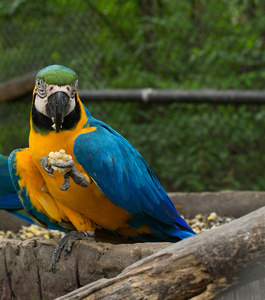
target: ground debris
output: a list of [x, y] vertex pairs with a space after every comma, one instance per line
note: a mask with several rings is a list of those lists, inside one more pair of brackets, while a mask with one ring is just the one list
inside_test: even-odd
[[[10, 230], [6, 231], [0, 231], [0, 239], [10, 239], [25, 240], [34, 237], [42, 237], [46, 239], [55, 239], [59, 240], [66, 234], [56, 230], [48, 230], [36, 225], [31, 225], [29, 226], [24, 226], [16, 233]], [[188, 219], [184, 217], [184, 218], [188, 224], [197, 234], [217, 227], [223, 224], [227, 223], [231, 221], [236, 218], [224, 216], [219, 216], [214, 212], [211, 213], [204, 215], [200, 214], [196, 215], [193, 219]]]
[[46, 239], [56, 239], [60, 240], [65, 234], [65, 233], [55, 230], [49, 230], [33, 224], [34, 225], [26, 226], [22, 226], [22, 228], [16, 233], [12, 231], [8, 230], [9, 231], [0, 231], [0, 239], [9, 239], [26, 240], [33, 237], [42, 237]]
[[185, 219], [187, 223], [197, 234], [201, 232], [207, 231], [211, 229], [213, 229], [219, 226], [230, 222], [235, 219], [234, 217], [222, 216], [217, 215], [215, 212], [203, 215], [201, 214], [196, 215], [193, 219]]

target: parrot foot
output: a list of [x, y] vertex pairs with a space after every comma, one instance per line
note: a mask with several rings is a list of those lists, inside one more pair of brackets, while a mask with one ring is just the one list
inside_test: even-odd
[[49, 156], [45, 156], [41, 158], [40, 161], [41, 165], [46, 172], [48, 172], [49, 175], [54, 178], [55, 176], [53, 174], [54, 171], [51, 165], [48, 164], [48, 160]]
[[62, 191], [66, 191], [70, 186], [70, 179], [69, 172], [64, 174], [64, 178], [63, 187], [58, 186]]
[[82, 187], [86, 187], [89, 185], [89, 181], [85, 175], [83, 175], [79, 172], [77, 170], [74, 165], [75, 163], [72, 159], [64, 162], [58, 163], [54, 163], [49, 161], [49, 156], [45, 156], [40, 159], [41, 164], [45, 171], [47, 171], [50, 176], [54, 177], [53, 172], [55, 171], [59, 171], [64, 177], [63, 187], [58, 186], [62, 191], [66, 191], [70, 186], [70, 176], [76, 184], [81, 186]]
[[[63, 189], [60, 186], [59, 188], [63, 190], [66, 190], [70, 187], [70, 176], [76, 184], [82, 186], [80, 187], [85, 187], [89, 186], [89, 181], [86, 176], [81, 174], [73, 165], [71, 168], [71, 170], [64, 174], [64, 178]], [[57, 167], [60, 165], [56, 164], [54, 165]]]
[[84, 240], [95, 236], [95, 235], [94, 231], [85, 231], [81, 230], [83, 231], [72, 231], [66, 235], [62, 238], [57, 246], [54, 251], [52, 258], [51, 267], [52, 271], [54, 271], [54, 269], [56, 262], [58, 262], [59, 259], [62, 252], [63, 250], [65, 259], [70, 252], [71, 252], [72, 248], [73, 245], [76, 240]]

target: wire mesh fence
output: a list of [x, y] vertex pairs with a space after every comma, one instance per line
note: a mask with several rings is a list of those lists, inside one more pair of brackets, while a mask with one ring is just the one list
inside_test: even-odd
[[[2, 6], [5, 7], [5, 13], [2, 13], [0, 21], [2, 25], [0, 30], [2, 49], [0, 67], [5, 71], [1, 73], [0, 82], [16, 76], [22, 75], [30, 71], [39, 70], [48, 65], [56, 63], [66, 65], [77, 70], [80, 75], [81, 82], [86, 80], [86, 85], [93, 88], [104, 87], [104, 77], [98, 68], [98, 62], [100, 54], [98, 50], [98, 46], [95, 42], [96, 36], [95, 30], [96, 24], [95, 25], [96, 18], [91, 11], [82, 9], [83, 1], [78, 1], [69, 5], [66, 1], [58, 1], [55, 3], [51, 1], [3, 1]], [[85, 76], [82, 76], [82, 70], [85, 71]]]
[[[79, 77], [79, 89], [141, 88], [192, 89], [206, 88], [223, 89], [263, 89], [265, 74], [264, 36], [265, 12], [265, 3], [260, 0], [224, 0], [220, 1], [192, 0], [174, 1], [164, 0], [114, 1], [64, 0], [48, 1], [18, 0], [14, 1], [2, 0], [0, 4], [0, 70], [0, 82], [40, 69], [51, 64], [62, 64], [75, 70]], [[94, 116], [106, 122], [123, 135], [140, 151], [167, 190], [196, 191], [226, 189], [265, 189], [265, 182], [263, 164], [265, 112], [263, 106], [247, 105], [238, 106], [230, 105], [208, 105], [117, 103], [99, 103], [85, 102], [88, 108]], [[28, 146], [30, 98], [20, 101], [0, 104], [0, 153], [8, 155], [13, 149]]]
[[264, 67], [265, 58], [264, 45], [265, 2], [261, 0], [224, 0], [220, 1], [190, 0], [173, 1], [165, 0], [114, 1], [102, 0], [98, 1], [88, 0], [64, 0], [48, 1], [18, 0], [14, 1], [0, 0], [0, 19], [1, 23], [0, 34], [1, 55], [0, 66], [0, 82], [36, 69], [40, 69], [50, 64], [62, 64], [74, 69], [80, 75], [80, 88], [140, 88], [150, 86], [160, 88], [243, 88], [257, 89], [262, 88], [265, 76]]

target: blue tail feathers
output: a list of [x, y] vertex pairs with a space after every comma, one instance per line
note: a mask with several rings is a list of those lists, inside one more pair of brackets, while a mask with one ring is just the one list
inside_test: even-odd
[[26, 213], [16, 192], [14, 187], [9, 173], [8, 164], [8, 157], [4, 156], [0, 154], [0, 209], [4, 209], [11, 213], [11, 214], [15, 215], [28, 222], [32, 223], [31, 219]]

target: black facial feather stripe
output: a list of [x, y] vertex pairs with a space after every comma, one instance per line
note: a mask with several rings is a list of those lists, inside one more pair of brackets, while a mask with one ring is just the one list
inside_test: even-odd
[[[40, 131], [47, 132], [55, 130], [52, 128], [53, 122], [51, 119], [38, 111], [37, 110], [35, 106], [35, 100], [36, 94], [34, 97], [31, 115], [32, 113], [32, 122], [33, 120], [34, 127], [37, 127]], [[80, 119], [81, 115], [81, 112], [80, 105], [77, 100], [77, 99], [75, 95], [75, 106], [74, 110], [67, 115], [64, 119], [61, 130], [70, 130], [76, 127], [77, 124]]]

